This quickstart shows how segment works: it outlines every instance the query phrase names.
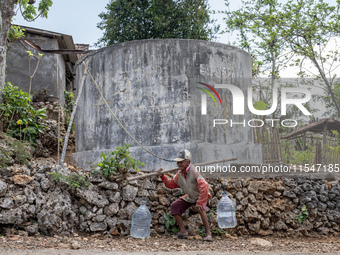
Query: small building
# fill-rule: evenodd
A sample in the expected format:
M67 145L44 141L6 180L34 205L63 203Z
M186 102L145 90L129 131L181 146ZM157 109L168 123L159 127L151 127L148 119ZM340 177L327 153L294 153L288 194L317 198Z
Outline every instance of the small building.
M315 146L315 150L314 158L311 164L338 164L340 157L340 121L336 120L332 118L324 118L317 121L309 123L309 124L292 131L282 136L281 139L286 139L290 140L294 139L301 138L302 143L299 149L303 151L307 149L306 143L308 138L311 145Z
M44 54L40 62L38 68L37 65L39 56L37 51L24 43L17 40L10 45L7 60L7 73L6 80L17 86L25 92L29 92L30 80L29 71L32 75L37 67L37 70L31 81L31 93L42 100L48 100L49 97L56 99L64 106L64 90L73 90L74 70L74 65L78 59L77 54ZM76 49L72 36L60 33L48 31L40 29L23 26L19 26L23 29L25 29L25 38L33 42L45 50ZM31 61L27 51L31 51L36 57L31 57Z

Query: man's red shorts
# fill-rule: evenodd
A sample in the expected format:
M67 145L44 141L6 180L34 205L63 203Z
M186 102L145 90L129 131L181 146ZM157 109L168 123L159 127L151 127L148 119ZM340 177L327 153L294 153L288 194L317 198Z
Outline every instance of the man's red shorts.
M171 215L180 215L180 216L190 207L196 205L196 203L190 203L186 201L182 198L180 198L176 200L171 204ZM208 199L202 206L206 212L207 206Z

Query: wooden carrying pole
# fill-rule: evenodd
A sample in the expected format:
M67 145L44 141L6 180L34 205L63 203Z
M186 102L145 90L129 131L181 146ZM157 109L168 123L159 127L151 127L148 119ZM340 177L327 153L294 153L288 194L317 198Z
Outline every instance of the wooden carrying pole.
M163 171L160 173L155 172L139 176L135 177L131 177L127 178L128 181L132 181L145 178L148 177L155 176L171 172L179 170L179 168L171 168L173 169L168 169ZM212 164L237 160L237 158L229 158L231 159L227 159L212 161L208 162L198 163L193 165L194 167L199 166L207 165Z

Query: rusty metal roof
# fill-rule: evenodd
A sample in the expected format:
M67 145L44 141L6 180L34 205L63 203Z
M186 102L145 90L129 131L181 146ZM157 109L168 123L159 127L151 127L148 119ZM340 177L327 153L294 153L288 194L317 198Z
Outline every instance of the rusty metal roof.
M321 133L323 133L324 127L326 124L327 126L327 130L335 130L340 132L340 121L338 121L332 118L324 118L326 119L321 119L318 121L317 122L313 122L303 127L297 129L289 133L282 136L281 139L286 139L293 138L302 134L306 132Z
M72 36L60 33L30 27L19 25L15 25L15 26L19 26L27 31L25 32L46 37L53 38L57 38L60 49L75 49L75 44L74 44ZM64 58L66 62L70 62L74 64L75 64L78 59L77 55L74 53L69 53L71 54L67 54L63 55Z

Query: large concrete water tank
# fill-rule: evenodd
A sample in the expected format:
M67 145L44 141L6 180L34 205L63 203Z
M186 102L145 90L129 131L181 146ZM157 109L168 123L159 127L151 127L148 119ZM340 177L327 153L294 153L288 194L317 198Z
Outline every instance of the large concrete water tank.
M242 123L242 121L252 119L252 115L249 111L246 102L244 102L245 114L233 116L232 95L228 89L216 89L221 99L221 104L215 95L204 83L214 87L218 84L232 84L240 88L246 97L248 87L251 86L251 59L248 53L237 48L223 44L205 41L174 39L147 40L128 42L106 47L84 57L77 62L75 82L78 92L84 80L84 85L76 115L76 152L72 156L74 162L79 166L88 168L87 161L98 162L101 152L107 153L117 147L131 142L132 156L145 163L144 171L162 168L174 168L175 164L160 160L152 156L136 145L111 115L89 75L84 72L83 60L87 64L91 73L114 113L134 138L154 154L166 159L172 159L184 148L192 151L194 163L233 157L238 157L237 163L261 163L262 158L260 145L254 144L252 128L247 125L220 125L213 127L213 119L224 119ZM207 90L217 101L216 105L210 95L206 96L206 115L202 115L202 102Z

